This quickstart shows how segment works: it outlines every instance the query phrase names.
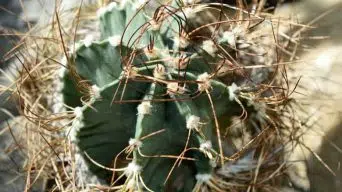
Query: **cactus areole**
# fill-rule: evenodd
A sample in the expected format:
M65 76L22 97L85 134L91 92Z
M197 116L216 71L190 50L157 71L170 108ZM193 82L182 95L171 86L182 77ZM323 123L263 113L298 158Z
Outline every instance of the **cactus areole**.
M89 169L94 175L112 185L121 185L126 189L154 191L165 191L169 187L175 187L179 191L191 191L198 183L210 180L214 168L224 162L226 156L224 148L228 145L220 132L220 118L241 114L242 110L237 98L239 97L239 86L223 83L216 75L218 66L225 61L224 54L234 41L225 41L216 37L199 37L195 39L189 36L192 29L189 17L195 18L200 12L197 5L189 5L176 1L172 5L160 7L152 13L144 8L145 3L133 3L141 1L124 1L120 3L112 3L98 11L101 35L99 40L88 37L81 41L75 52L68 57L68 69L64 74L64 87L62 91L65 104L73 108L75 116L71 128L72 138L86 162ZM90 85L91 98L84 102L79 91L71 69Z

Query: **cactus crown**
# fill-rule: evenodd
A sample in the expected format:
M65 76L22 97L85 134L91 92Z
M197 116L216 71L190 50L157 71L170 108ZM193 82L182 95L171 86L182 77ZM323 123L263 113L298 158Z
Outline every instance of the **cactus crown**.
M71 127L71 137L78 147L79 151L86 160L89 170L99 178L124 190L137 190L164 191L171 187L173 191L190 191L205 183L209 183L215 166L221 166L230 154L224 149L235 148L222 138L222 132L232 116L238 116L246 110L253 111L254 109L245 109L246 97L242 97L244 86L252 86L264 81L269 71L251 70L239 75L228 72L230 67L239 67L236 61L248 62L255 64L266 64L268 56L251 53L247 50L252 46L255 51L258 47L250 43L254 39L244 39L244 34L254 29L242 21L237 21L229 16L231 8L213 4L196 4L191 1L174 1L170 4L159 6L152 14L147 1L121 1L121 3L111 3L98 11L101 35L100 40L95 41L89 36L79 43L75 52L68 59L68 69L62 76L64 82L63 95L65 104L74 108L75 117ZM91 88L88 94L80 90L74 78L75 73ZM179 184L178 178L183 178L184 184ZM259 72L267 73L260 77Z

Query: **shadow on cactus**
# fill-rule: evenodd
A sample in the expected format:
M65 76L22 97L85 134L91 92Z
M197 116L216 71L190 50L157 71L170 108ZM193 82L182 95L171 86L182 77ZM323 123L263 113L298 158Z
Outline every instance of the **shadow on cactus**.
M276 71L272 68L248 68L247 65L271 65L275 60L273 46L266 47L261 43L256 45L255 38L262 43L263 36L244 38L246 33L251 33L258 27L270 28L271 24L258 17L252 17L242 10L219 4L186 4L177 0L168 5L161 5L154 12L147 8L147 3L133 3L125 1L121 3L112 3L98 11L101 34L100 40L96 41L89 37L79 43L74 53L68 56L68 70L63 72L64 87L62 91L65 104L73 108L75 117L68 133L77 146L78 151L87 162L87 168L100 180L99 185L109 184L108 189L128 191L134 190L151 191L199 191L203 186L219 191L228 188L223 179L220 184L215 176L215 169L236 158L237 148L224 136L233 117L240 116L242 120L254 113L266 118L267 104L261 104L259 108L250 103L257 94L249 90L259 90L259 95L267 95L271 91L260 91L260 84L274 80L269 77ZM91 86L90 94L83 99L84 94L78 91L78 87L72 72L74 72ZM244 16L248 15L249 19L234 17L231 12L239 12ZM263 130L254 129L254 135L260 134ZM264 123L255 119L257 125ZM264 124L271 124L266 119Z

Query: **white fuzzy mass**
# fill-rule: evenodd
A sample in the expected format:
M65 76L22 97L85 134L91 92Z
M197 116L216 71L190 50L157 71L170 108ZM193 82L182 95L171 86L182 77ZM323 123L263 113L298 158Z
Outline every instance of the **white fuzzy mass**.
M205 40L202 45L202 49L204 50L211 55L214 55L216 53L217 49L217 48L215 44L212 40Z
M211 85L210 82L210 77L208 73L206 72L198 76L197 81L199 81L198 85L198 89L201 93L202 92L209 89Z
M202 151L207 151L211 149L212 149L212 145L211 141L207 141L205 142L204 142L200 144L200 148L198 148Z
M94 39L94 36L92 35L87 35L83 41L83 42L85 46L86 47L90 47Z
M186 128L189 129L197 129L199 127L200 121L200 117L193 115L192 115L189 117L188 118L186 122Z
M91 87L93 95L95 99L99 99L101 96L100 92L100 88L96 85L92 85L92 87Z
M114 2L109 3L106 7L101 7L97 10L96 14L98 18L102 16L106 13L111 11L116 7L118 7L118 3Z
M83 111L81 107L78 107L74 108L74 114L76 119L82 119L83 117Z
M111 46L115 47L119 45L120 45L121 40L121 36L119 35L116 35L112 36L108 38L108 42L109 42Z
M134 174L140 173L142 168L140 167L142 166L140 166L134 162L131 162L131 164L130 162L126 168L125 173L126 176Z
M234 83L232 83L231 86L228 87L229 93L229 100L232 101L236 98L236 93L235 92L240 88Z
M201 174L198 174L195 176L197 181L202 182L207 182L211 179L211 175L210 174L206 174L205 173Z
M152 110L152 106L150 101L144 101L140 104L139 104L137 108L139 116L140 115L144 115L151 114Z
M142 142L139 140L134 138L130 138L129 143L130 146L134 146L138 147L138 148L142 146Z

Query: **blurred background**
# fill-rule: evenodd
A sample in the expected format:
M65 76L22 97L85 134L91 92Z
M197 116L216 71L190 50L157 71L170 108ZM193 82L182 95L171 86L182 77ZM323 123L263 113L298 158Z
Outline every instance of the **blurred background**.
M14 116L18 114L15 105L10 101L8 91L4 94L0 95L0 191L11 192L23 191L25 184L25 171L22 167L25 158L19 150L12 150L15 142L14 141L6 122L10 117L11 113ZM26 22L21 17L22 8L19 1L11 0L0 0L0 69L3 70L7 69L10 62L5 60L6 53L12 49L15 45L17 40L14 36L9 36L6 34L13 34L13 31L26 31L27 27ZM0 85L7 85L10 83L3 73L0 73Z
M342 120L341 116L342 104L342 84L342 0L298 0L296 1L288 1L277 8L276 13L278 17L293 18L304 24L309 23L314 27L303 31L301 43L298 52L299 59L306 62L297 68L302 78L298 90L306 93L297 98L307 104L307 110L312 113L309 121L313 128L307 131L303 141L317 156L302 148L297 149L295 159L304 161L307 166L307 171L311 186L310 192L337 192L342 191L342 138ZM53 12L54 5L52 0L0 0L0 85L8 86L10 82L4 73L10 66L11 61L6 57L8 52L15 46L18 38L9 34L20 33L29 30L31 25L40 22L45 23ZM16 145L16 136L15 126L8 126L10 116L19 114L9 94L0 94L0 192L8 192L24 191L25 185L25 171L22 166L25 160L25 156ZM44 182L38 182L31 191L41 191L44 187ZM78 5L79 0L66 0L69 6ZM335 172L334 176L320 161L324 162ZM277 4L277 0L270 0L268 6L271 7ZM227 0L226 3L233 3L235 0ZM299 185L297 191L303 191Z

